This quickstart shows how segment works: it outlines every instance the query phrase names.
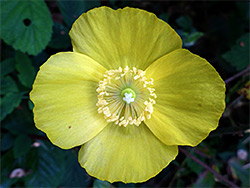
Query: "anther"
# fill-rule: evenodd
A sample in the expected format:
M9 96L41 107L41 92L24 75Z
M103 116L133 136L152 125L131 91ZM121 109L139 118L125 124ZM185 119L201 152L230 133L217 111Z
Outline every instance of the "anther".
M104 75L104 79L99 82L99 87L96 89L98 102L96 104L98 113L103 113L104 117L107 122L114 122L114 124L125 127L129 125L134 125L138 126L146 119L150 119L153 112L153 105L156 103L154 99L151 99L157 97L154 92L155 90L149 86L153 85L153 78L147 79L145 76L145 71L140 70L135 67L131 69L127 66L124 68L120 67L115 70L108 70ZM142 101L142 98L146 98L147 100ZM140 94L137 97L137 92ZM120 90L121 87L124 90ZM143 104L138 104L138 102L141 103Z

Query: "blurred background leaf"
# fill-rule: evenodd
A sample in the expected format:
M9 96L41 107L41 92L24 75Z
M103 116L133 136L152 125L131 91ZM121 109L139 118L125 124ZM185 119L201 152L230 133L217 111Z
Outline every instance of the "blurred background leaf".
M1 97L1 121L9 114L19 105L22 99L22 95L19 93L10 93L6 94L2 99Z
M91 9L95 7L101 6L99 1L72 1L58 0L57 3L58 6L63 17L63 19L68 28L70 28L74 21L84 12L86 12Z
M49 44L47 45L51 48L58 49L63 49L69 47L71 45L70 41L70 37L68 35L69 30L63 25L57 22L55 22L53 28L53 33L52 38Z
M35 78L36 72L33 66L31 61L28 57L28 56L22 53L17 51L15 58L16 66L15 65L17 72L18 70L18 77L20 81L23 85L24 86L31 89L33 83Z
M183 40L183 43L184 47L189 47L194 45L195 43L203 34L202 32L198 32L194 27L192 21L192 20L189 16L185 15L186 16L182 16L177 19L176 20L177 25L182 29L178 29L177 32L179 33Z
M93 188L112 188L113 187L111 183L110 185L110 183L106 181L102 181L98 179L97 179L94 181Z
M8 58L1 62L1 77L2 77L14 71L15 69L15 64L14 66L15 59L13 58Z
M231 47L231 50L223 54L222 57L234 67L235 67L237 71L239 71L245 68L249 65L249 42L250 34L248 33L240 37L236 42L236 44Z
M242 164L239 160L240 159L233 158L229 160L229 165L232 173L235 179L240 180L241 182L241 187L250 187L250 179L249 181L250 173L250 169L248 168L244 168Z
M73 150L74 151L69 151L66 156L66 163L65 172L63 180L61 184L62 187L87 187L91 186L92 182L91 178L80 165L78 161L78 157L76 152Z
M44 49L50 40L52 32L52 23L51 16L47 7L44 1L36 1L28 0L24 1L20 0L14 1L1 1L1 37L6 43L23 52L27 52L32 55L36 55Z
M4 95L5 94L18 92L18 88L15 81L11 78L13 77L7 76L6 77L2 77L1 80L1 95Z
M206 171L202 173L201 173L198 178L197 180L191 187L195 188L208 187L214 187L215 183L213 176L211 172Z
M31 147L32 142L30 138L26 135L22 134L20 135L15 139L14 148L14 156L15 158L19 158L19 157L24 155L28 152Z
M28 187L40 187L41 185L44 187L55 187L59 186L61 181L63 180L63 176L65 172L65 159L63 150L60 149L56 147L52 146L46 142L45 143L41 142L41 147L36 148L37 156L37 164L36 166L25 179L25 185Z

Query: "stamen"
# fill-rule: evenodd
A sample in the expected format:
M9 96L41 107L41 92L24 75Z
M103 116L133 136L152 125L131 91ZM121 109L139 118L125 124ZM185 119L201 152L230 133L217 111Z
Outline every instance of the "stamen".
M147 119L150 119L153 112L153 105L157 102L152 98L157 98L156 94L154 93L155 89L149 86L153 85L153 78L147 79L145 76L145 71L139 70L134 67L131 69L127 66L124 68L119 67L118 69L106 71L104 75L104 79L99 82L99 86L96 90L98 94L98 102L95 104L98 108L98 113L103 113L105 119L109 122L113 122L120 126L134 125L139 126L141 122Z

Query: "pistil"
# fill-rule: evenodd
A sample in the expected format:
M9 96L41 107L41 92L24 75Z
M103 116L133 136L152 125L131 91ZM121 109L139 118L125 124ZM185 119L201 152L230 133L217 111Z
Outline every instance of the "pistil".
M124 68L119 67L119 69L106 71L104 75L104 79L99 82L99 86L96 90L98 94L98 101L96 105L98 106L98 113L103 113L105 119L109 122L113 122L121 126L125 126L125 127L129 124L138 126L146 119L150 119L153 112L153 106L156 102L153 98L157 97L154 91L156 89L152 88L153 84L153 78L147 79L145 76L145 72L134 67L130 70L128 66Z

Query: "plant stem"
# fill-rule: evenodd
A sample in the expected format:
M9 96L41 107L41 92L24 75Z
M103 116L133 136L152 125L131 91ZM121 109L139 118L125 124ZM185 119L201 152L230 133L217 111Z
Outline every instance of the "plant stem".
M179 146L179 150L183 153L188 157L190 158L198 164L205 168L205 169L209 171L220 180L222 181L231 187L236 188L238 188L238 186L232 182L230 181L226 178L210 167L201 161L190 153L184 149L180 147Z
M249 71L250 71L250 66L247 67L247 68L240 72L229 78L225 80L225 84L227 84L237 78L243 75Z

